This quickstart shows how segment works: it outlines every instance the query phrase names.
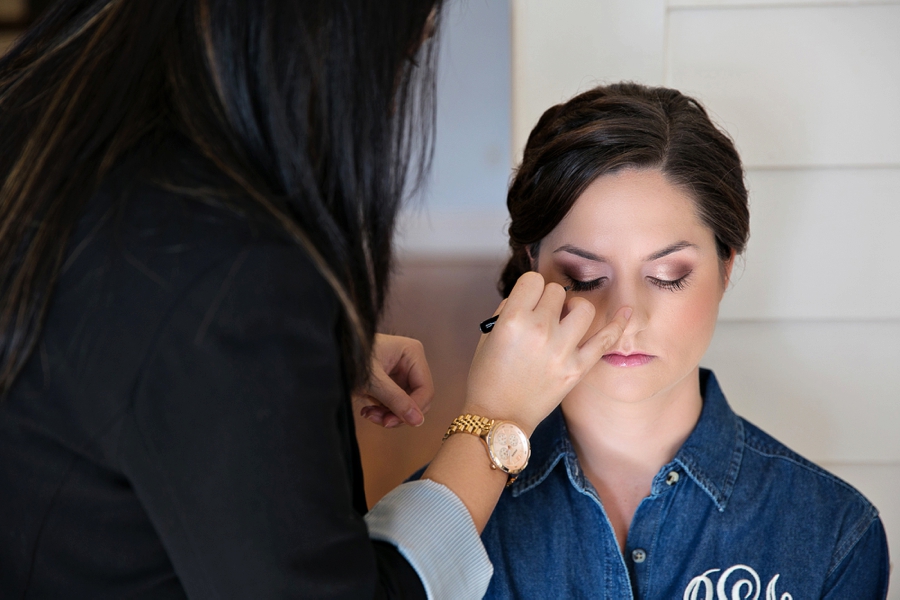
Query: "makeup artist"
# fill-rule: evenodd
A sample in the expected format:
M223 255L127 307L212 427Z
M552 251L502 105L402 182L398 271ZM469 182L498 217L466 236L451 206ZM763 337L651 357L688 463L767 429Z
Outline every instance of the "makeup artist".
M368 417L381 424L420 423L432 389L419 344L375 333L390 274L393 226L406 182L422 180L406 166L428 164L438 4L433 0L63 0L0 59L0 498L0 597L143 598L248 598L481 597L493 570L478 537L510 475L493 464L475 435L450 435L422 481L401 485L366 514L350 396L355 393ZM482 337L471 372L465 411L489 420L507 420L526 437L622 333L628 309L600 333L586 337L595 309L582 298L566 303L563 288L529 272L511 293L491 334Z

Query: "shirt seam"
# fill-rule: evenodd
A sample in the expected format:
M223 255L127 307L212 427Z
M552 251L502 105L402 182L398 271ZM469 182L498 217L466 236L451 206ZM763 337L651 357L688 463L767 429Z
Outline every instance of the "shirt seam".
M52 512L56 506L63 488L71 476L76 463L83 458L77 454L73 454L64 475L56 487L53 492L52 497L45 510L36 534L34 538L34 544L31 550L31 555L28 567L28 571L25 581L24 590L26 597L31 586L34 575L35 566L37 562L37 555L41 546L44 530Z
M874 517L878 514L877 510L866 497L852 486L838 477L792 452L786 453L779 453L767 452L748 443L749 449L759 455L767 458L784 460L793 464L813 474L828 480L839 485L846 490L852 493L870 513L874 513Z
M566 453L562 451L556 454L551 461L548 462L546 467L541 471L536 472L533 476L526 480L525 484L516 489L515 484L512 493L515 498L535 488L546 480L564 457Z
M858 524L852 535L847 536L848 542L838 546L834 553L832 563L826 574L825 579L828 580L837 569L850 555L852 551L860 542L863 538L866 532L876 523L878 516L876 510L874 515L868 515L868 521L865 516L858 521Z
M247 251L249 243L242 243L238 250L212 263L188 283L183 286L179 295L172 302L147 344L139 366L135 373L132 385L127 397L122 415L134 414L135 399L146 378L146 373L158 348L164 334L171 325L175 316L188 300L192 291L205 281L213 273L231 260L243 264L240 259ZM135 430L134 434L144 451L150 455L150 450L142 429L135 419ZM124 473L121 463L123 435L120 431L115 456L115 461ZM190 531L183 519L181 512L177 511L176 517L180 528L185 532ZM211 578L205 567L201 566L204 572L205 585L211 589ZM194 547L193 536L188 536L194 555L200 555L198 549ZM178 503L167 485L166 493L177 507ZM154 525L154 530L160 538L160 543L165 547L163 539ZM178 573L174 562L171 567Z
M845 535L835 549L826 577L827 579L846 558L878 516L878 510L865 496L845 481L790 451L784 452L767 452L751 444L748 444L749 449L759 455L768 458L786 461L815 475L838 485L853 495L860 504L864 511L849 533Z

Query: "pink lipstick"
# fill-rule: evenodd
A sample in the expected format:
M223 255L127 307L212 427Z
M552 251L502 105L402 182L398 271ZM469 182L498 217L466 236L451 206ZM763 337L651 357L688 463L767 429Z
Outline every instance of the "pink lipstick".
M613 366L620 367L634 367L648 364L654 357L652 355L640 354L638 353L626 355L615 353L603 355L602 359Z

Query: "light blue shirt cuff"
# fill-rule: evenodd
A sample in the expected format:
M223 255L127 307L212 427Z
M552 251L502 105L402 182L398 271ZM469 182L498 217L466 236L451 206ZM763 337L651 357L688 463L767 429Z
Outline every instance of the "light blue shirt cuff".
M493 573L493 568L470 514L461 500L446 486L430 480L421 480L403 484L393 490L374 506L365 517L370 537L375 540L383 541L394 544L418 574L430 599L479 599L484 596Z

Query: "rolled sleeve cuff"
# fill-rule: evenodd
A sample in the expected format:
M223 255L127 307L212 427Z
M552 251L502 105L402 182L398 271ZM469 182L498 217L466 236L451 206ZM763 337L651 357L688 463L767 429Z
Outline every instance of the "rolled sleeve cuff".
M483 598L493 574L493 568L470 515L462 501L446 486L430 480L421 480L402 484L388 494L371 509L365 517L371 539L392 543L418 574L429 598L435 599L452 598Z

